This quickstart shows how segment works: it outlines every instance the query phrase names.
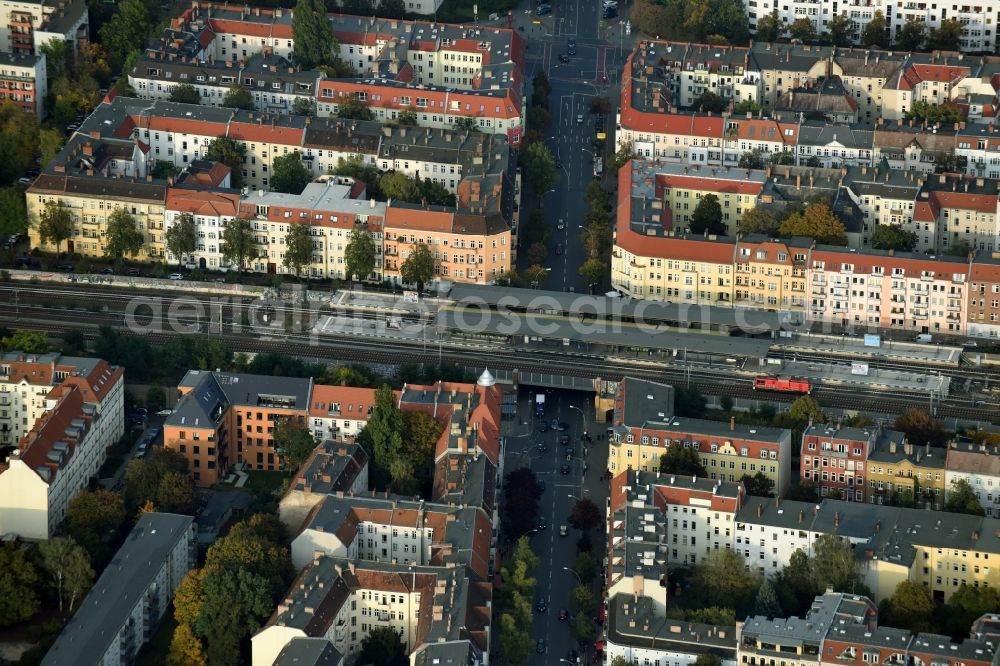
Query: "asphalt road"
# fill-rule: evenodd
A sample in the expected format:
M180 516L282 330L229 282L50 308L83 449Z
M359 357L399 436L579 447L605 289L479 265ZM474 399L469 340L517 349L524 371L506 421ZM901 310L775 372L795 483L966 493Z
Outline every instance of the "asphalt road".
M569 609L569 594L578 583L574 573L563 568L571 566L577 557L576 543L581 533L569 527L567 536L561 537L558 528L565 523L578 497L590 497L603 511L608 493L607 483L601 480L607 458L607 440L597 440L597 432L603 433L604 427L596 425L589 394L566 391L546 392L546 408L544 417L536 418L533 404L537 391L522 390L519 396L517 420L506 437L506 470L528 465L546 486L539 503L539 516L548 525L531 536L531 546L541 562L534 575L537 581L536 601L545 601L546 612L535 612L533 640L545 639L546 653L533 656L531 664L539 666L563 663L571 649L582 651L572 636L569 622L559 622L559 609ZM606 538L602 527L591 532L593 557L600 558ZM558 435L568 435L574 451L571 459L566 461L566 447L558 444ZM554 419L565 423L569 427L562 432L552 430L551 423ZM580 437L585 430L595 439L586 448ZM599 599L601 576L591 586ZM541 420L549 425L547 433L538 432ZM569 465L569 474L561 474L562 465ZM540 451L538 444L544 444L546 451Z
M514 22L528 40L528 81L540 70L548 75L552 89L549 109L552 120L546 143L561 165L555 189L542 195L542 204L553 233L547 265L551 272L542 287L553 290L587 292L588 286L576 272L586 257L581 235L585 206L583 196L594 175L596 117L587 111L594 96L607 95L611 103L606 128L613 130L619 87L617 83L624 54L630 46L625 35L624 19L603 20L600 3L595 0L556 0L551 15L539 18L533 12L538 2L530 0L530 9L523 5ZM567 53L567 43L571 40L576 42L576 55L570 57L568 63L561 62L559 56ZM613 134L608 132L607 149L613 148ZM564 229L556 228L562 219Z

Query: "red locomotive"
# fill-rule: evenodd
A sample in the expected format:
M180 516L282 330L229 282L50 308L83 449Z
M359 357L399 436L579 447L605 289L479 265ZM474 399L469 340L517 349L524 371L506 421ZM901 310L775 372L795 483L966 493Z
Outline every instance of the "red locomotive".
M790 377L782 377L771 375L760 375L755 378L753 386L754 390L766 390L791 393L808 394L812 391L809 379Z

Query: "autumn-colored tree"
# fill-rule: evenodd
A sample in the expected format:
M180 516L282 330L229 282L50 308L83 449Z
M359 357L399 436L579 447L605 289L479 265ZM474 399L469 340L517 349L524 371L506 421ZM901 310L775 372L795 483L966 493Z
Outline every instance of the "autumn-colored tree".
M189 625L180 623L175 629L167 659L167 666L206 666L202 643L198 637L194 635Z
M836 216L826 203L809 204L803 211L791 215L782 222L779 228L779 234L784 237L800 236L814 239L817 243L832 245L846 245L847 241L845 228L843 224Z

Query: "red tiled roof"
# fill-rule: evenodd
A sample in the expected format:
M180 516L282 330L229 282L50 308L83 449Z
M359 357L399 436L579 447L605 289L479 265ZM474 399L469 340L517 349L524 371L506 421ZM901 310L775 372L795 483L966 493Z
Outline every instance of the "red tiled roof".
M167 189L166 209L199 215L219 217L236 217L239 212L240 194L197 190L191 190L172 187Z

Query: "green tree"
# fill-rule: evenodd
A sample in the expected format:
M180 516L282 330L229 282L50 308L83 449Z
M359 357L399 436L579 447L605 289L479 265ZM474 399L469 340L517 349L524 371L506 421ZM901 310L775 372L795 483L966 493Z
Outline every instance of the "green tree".
M374 405L367 423L359 437L359 441L369 454L372 466L372 485L376 488L383 487L388 474L390 462L397 457L403 446L403 418L392 390L388 385L384 385L376 390Z
M678 416L690 418L702 418L705 414L707 403L705 396L695 387L687 387L679 385L674 385L675 401L674 400L675 414Z
M756 38L758 41L771 43L779 40L787 30L779 17L777 7L771 13L760 18L757 23Z
M780 617L782 610L774 586L770 578L765 576L762 581L757 591L754 604L753 614L771 618Z
M523 272L525 281L534 288L542 285L548 277L548 270L540 265L535 264L527 267Z
M766 156L763 150L759 148L753 148L752 150L746 151L741 155L737 166L742 169L763 169L765 166Z
M131 461L127 464L123 484L124 497L127 514L132 514L139 507L152 499L155 503L161 482L168 474L173 473L187 477L187 459L178 452L168 448L156 447L150 456Z
M817 243L833 245L846 245L846 232L843 224L836 216L826 203L808 204L803 212L793 214L782 222L779 228L780 235L784 237L802 236L814 239Z
M726 110L728 106L727 100L715 93L706 90L692 101L692 107L697 110L704 112L720 113Z
M433 253L425 243L418 243L410 252L400 268L402 280L407 283L416 284L418 292L422 292L425 284L435 277L436 260Z
M206 661L214 666L237 666L240 660L242 642L260 627L273 610L274 604L267 577L240 567L227 570L216 569L207 571L202 580L205 601L193 629L206 640Z
M175 629L167 657L167 666L207 666L202 643L187 624L179 624Z
M950 123L960 122L966 119L966 113L958 106L950 103L944 104L935 104L920 100L915 101L906 115L906 119L924 120L935 123L937 122Z
M58 597L60 614L66 608L72 612L76 600L81 597L93 581L94 573L85 550L70 537L54 537L38 545L42 566L49 575Z
M302 161L301 154L296 151L287 155L283 155L274 159L270 184L273 191L295 194L300 194L311 180L311 174Z
M982 507L976 494L967 480L960 478L952 481L943 509L948 512L969 514L973 515L982 516L986 514Z
M221 252L224 259L237 267L238 272L242 273L246 268L247 262L257 255L256 240L251 223L247 218L234 218L224 222L222 235Z
M122 57L136 50L144 48L155 27L150 9L151 5L145 0L122 0L117 5L109 20L99 29L100 43L108 53Z
M314 69L319 65L332 65L336 44L332 29L323 0L297 0L293 15L292 24L294 43L293 61L304 70Z
M692 234L727 234L727 228L722 219L722 210L718 197L714 194L706 194L699 201L692 214L690 224L690 230Z
M197 511L199 503L192 481L186 473L169 472L164 474L158 483L154 502L157 510L165 512L189 515L194 515Z
M744 474L740 479L746 490L747 494L752 495L766 497L773 497L773 492L774 482L762 472L758 471L755 475Z
M108 218L106 236L106 248L109 256L118 261L126 254L135 257L143 247L145 237L136 220L130 212L124 207L115 207Z
M971 586L963 583L952 595L940 614L941 632L956 638L967 636L969 629L975 620L987 613L994 613L1000 606L1000 592L993 586Z
M588 531L596 527L602 523L602 513L594 502L588 498L585 497L576 501L568 519L569 524L581 531Z
M315 102L311 98L305 97L296 97L292 105L292 115L309 116L314 116L316 112Z
M789 35L792 39L796 39L805 42L815 41L817 37L815 28L811 20L807 18L799 18L792 22L788 29Z
M545 261L548 255L548 249L546 245L539 242L530 245L525 253L525 258L529 264L544 264Z
M46 165L52 161L61 149L64 144L64 136L59 130L50 128L40 129L38 138L39 148L39 164Z
M672 442L660 457L660 472L689 476L707 477L707 473L695 448L685 446L677 442Z
M826 420L826 416L818 402L809 395L801 396L791 403L788 410L788 417L796 424L800 426L804 426L811 420L817 423L824 423Z
M830 40L834 46L841 47L850 46L853 42L852 35L854 31L855 27L853 20L849 18L846 12L842 13L831 18L827 23L828 35Z
M397 120L398 124L402 126L416 126L418 123L418 119L416 109L411 106L399 113Z
M913 250L917 242L917 235L913 232L894 225L881 224L877 224L872 232L871 241L872 247L876 249L909 252Z
M414 179L401 172L393 171L383 174L379 179L379 187L386 198L396 199L412 202L419 202L421 194Z
M337 99L337 104L338 108L337 117L344 119L373 120L375 115L368 106L356 96L352 95L346 95Z
M578 269L579 275L591 286L600 286L604 281L605 276L609 274L610 270L608 264L604 261L596 257L590 257Z
M233 84L227 91L223 99L222 105L223 107L253 111L255 108L253 99L250 90L241 84Z
M434 460L436 448L444 427L440 422L424 412L407 411L403 413L403 433L407 446L403 454L412 472L412 480L408 486L398 487L401 482L394 481L394 492L407 495L426 494L430 490L433 479Z
M889 36L888 25L885 16L881 10L876 10L872 18L863 29L861 33L861 45L867 48L888 48L889 44Z
M500 613L498 623L499 627L500 663L504 666L524 666L532 656L533 652L531 634L528 627L522 626L511 612Z
M238 189L242 186L243 180L242 172L244 163L246 159L246 148L244 144L235 141L226 137L218 137L211 142L206 150L205 159L222 163L231 169L231 184L233 188Z
M894 424L894 429L903 432L911 443L920 446L928 444L932 446L943 446L948 439L948 435L940 421L933 418L923 409L911 407L898 416Z
M0 339L0 347L5 351L21 351L27 353L43 353L49 351L49 346L46 334L44 332L24 329L18 329Z
M896 48L907 51L919 51L923 44L926 38L926 25L923 20L910 18L898 29L896 39Z
M196 88L192 85L187 83L176 84L171 90L169 97L169 101L178 103L195 104L200 104L201 100L200 94Z
M733 112L734 115L744 115L748 114L756 115L761 112L761 106L751 99L746 99L734 105Z
M205 601L205 593L202 587L202 582L205 573L203 569L192 569L183 578L175 593L173 602L174 610L174 618L180 626L186 626L193 627L197 621Z
M36 589L39 579L38 571L25 550L14 543L7 543L0 546L0 593L0 626L7 626L28 620L36 614L40 607L40 602Z
M742 217L739 226L741 232L747 234L762 234L773 238L777 233L779 226L779 222L769 209L758 207L746 211Z
M302 269L310 264L312 260L313 244L309 223L291 223L286 234L285 243L285 253L283 261L284 265L293 271L297 277L301 274Z
M700 653L694 661L694 666L721 666L722 662L721 657L712 653Z
M569 601L570 611L573 615L580 613L590 616L596 611L596 602L594 594L589 587L578 585L571 590Z
M745 559L738 551L728 549L712 550L699 562L695 570L695 585L704 604L735 609L740 616L751 610L760 582L760 576L755 570L747 571Z
M69 208L60 200L50 199L45 202L44 207L39 215L38 226L39 237L42 243L53 243L56 247L57 255L60 251L63 242L69 239L72 235L74 223L73 216Z
M588 643L594 640L595 634L595 629L594 622L591 617L579 611L575 616L573 621L572 630L573 637L579 642L584 642Z
M164 234L164 239L168 250L180 264L184 255L191 255L196 249L196 230L194 217L189 213L182 213L175 218Z
M932 623L932 617L935 607L929 591L923 584L912 581L904 580L897 585L891 597L884 600L879 609L879 620L886 625L915 632L928 632L937 630Z
M556 182L555 159L546 145L541 142L536 142L521 151L521 163L524 170L526 181L531 183L535 192L540 196L548 192Z
M942 19L938 27L930 30L927 39L928 45L932 50L951 51L959 51L963 27L959 20L952 18L948 19Z
M610 165L616 174L620 169L638 156L631 142L625 142L617 151Z
M123 496L116 492L101 489L80 491L69 503L66 510L66 526L68 535L87 550L91 560L98 561L102 559L107 548L104 541L112 540L124 523L126 515Z
M589 553L579 553L574 563L572 568L584 584L589 584L598 574L597 566L594 560Z
M356 661L358 665L399 666L408 666L409 662L405 646L401 642L399 634L390 627L377 627L370 630L369 634L362 640L361 651Z
M830 586L835 590L849 592L862 587L861 579L856 559L850 542L833 534L823 534L814 542L813 555L810 559L810 574L814 591L817 595Z
M286 467L294 472L302 466L317 446L312 434L305 425L288 419L277 422L274 428L273 437L275 447Z
M163 387L157 384L153 384L148 389L146 395L146 406L149 411L156 412L164 409L166 405L166 392Z
M351 232L345 249L344 256L346 276L352 283L355 278L362 280L367 280L375 268L377 255L377 247L368 229L363 226L356 225Z

